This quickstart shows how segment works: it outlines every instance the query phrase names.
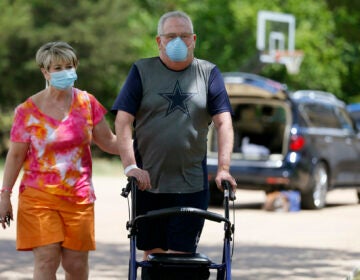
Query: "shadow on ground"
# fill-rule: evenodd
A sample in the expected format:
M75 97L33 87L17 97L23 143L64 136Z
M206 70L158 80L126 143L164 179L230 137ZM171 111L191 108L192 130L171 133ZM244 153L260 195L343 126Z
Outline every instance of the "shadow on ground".
M360 259L360 253L348 252L344 252L336 250L330 250L306 248L299 248L253 245L237 244L232 263L232 279L237 280L245 280L306 279L344 279L349 272L353 270L353 265L355 261ZM127 245L98 243L96 251L91 253L90 258L90 264L91 268L90 279L98 280L105 279L127 279L128 256L129 252ZM15 242L12 240L0 240L0 279L4 280L13 279L20 280L31 279L32 271L32 252L19 252L15 251ZM218 246L200 246L200 251L210 257L214 262L220 262L221 250ZM63 273L60 269L58 279L64 279ZM212 273L211 279L215 279L214 273Z
M360 257L360 253L349 252L345 252L337 250L330 250L307 248L276 247L272 246L257 246L239 246L233 260L235 270L239 269L236 279L257 280L268 279L289 279L293 280L298 279L338 279L340 280L345 279L346 275L353 269L354 261L358 261Z
M249 202L243 203L235 202L234 206L233 207L232 202L230 206L237 210L259 210L263 211L263 203L257 202ZM327 203L325 207L325 208L329 208L344 207L358 205L358 203ZM223 209L223 207L218 205L214 206L210 206L214 209L218 209L219 210ZM302 211L320 211L318 210L310 210L302 209Z

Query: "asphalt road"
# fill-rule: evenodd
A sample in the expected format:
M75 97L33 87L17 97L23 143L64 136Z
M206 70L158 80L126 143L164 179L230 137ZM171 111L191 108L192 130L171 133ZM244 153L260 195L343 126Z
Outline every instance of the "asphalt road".
M291 213L265 212L261 208L265 198L262 192L238 191L235 206L235 227L234 250L232 266L232 279L239 280L276 280L280 279L303 280L317 279L330 280L344 280L354 268L360 266L360 206L357 202L354 190L331 191L328 196L328 205L325 209L318 211L303 211ZM129 247L125 225L128 218L128 209L127 200L120 196L121 188L125 186L125 177L118 177L94 176L94 183L97 195L96 210L96 228L97 250L90 254L90 279L98 280L107 279L127 279L127 271ZM0 280L14 279L19 280L32 279L32 252L16 252L15 247L15 238L16 228L14 223L9 230L0 230ZM213 222L207 222L200 243L199 251L206 254L215 261L219 261L222 251L223 226ZM222 213L222 208L209 208L210 211ZM15 191L12 199L15 210L17 204ZM57 279L64 279L64 275L60 268Z

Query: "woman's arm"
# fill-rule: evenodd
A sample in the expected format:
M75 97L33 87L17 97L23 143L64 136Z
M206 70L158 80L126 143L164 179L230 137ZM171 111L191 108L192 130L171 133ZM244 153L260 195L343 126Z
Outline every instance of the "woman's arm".
M7 154L4 169L3 179L0 196L0 217L5 217L8 213L13 220L13 214L12 207L10 199L11 192L14 185L22 167L28 151L29 147L29 143L11 142L9 150ZM5 222L2 223L3 228L5 228Z
M102 150L108 153L112 154L119 155L119 153L117 145L116 136L111 130L105 118L103 118L100 122L96 124L93 130L93 140L96 145Z
M2 187L12 187L15 183L23 164L27 154L29 147L29 143L16 142L12 142L11 141L9 150L7 154L4 168L3 183Z

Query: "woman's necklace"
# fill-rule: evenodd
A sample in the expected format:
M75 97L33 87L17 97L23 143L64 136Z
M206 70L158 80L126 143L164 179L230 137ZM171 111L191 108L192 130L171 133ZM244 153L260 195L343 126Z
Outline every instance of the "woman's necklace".
M49 105L53 108L57 109L57 111L64 113L68 112L70 106L71 98L71 94L66 94L63 101L56 100L55 98L51 98L51 101Z

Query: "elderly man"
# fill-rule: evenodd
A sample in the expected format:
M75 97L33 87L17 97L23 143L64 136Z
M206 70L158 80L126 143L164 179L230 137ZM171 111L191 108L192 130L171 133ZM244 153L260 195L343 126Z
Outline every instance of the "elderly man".
M134 63L126 80L111 110L117 114L115 124L120 154L126 175L136 177L139 187L137 195L137 214L143 214L151 210L177 206L184 206L208 209L208 188L206 158L208 126L213 122L216 128L218 139L218 169L216 181L220 189L222 180L228 180L235 191L236 182L229 172L230 161L233 144L233 132L231 116L231 108L225 87L219 70L214 64L194 57L196 38L191 20L187 14L179 11L165 13L159 20L156 40L159 50L159 56L140 60ZM182 253L196 251L198 241L205 221L201 218L177 217L139 225L137 248L144 251L144 260L149 253L161 252ZM134 132L134 141L131 140Z

